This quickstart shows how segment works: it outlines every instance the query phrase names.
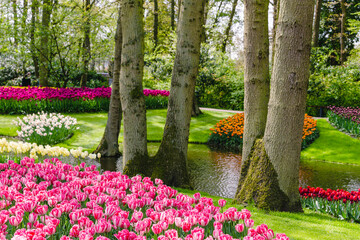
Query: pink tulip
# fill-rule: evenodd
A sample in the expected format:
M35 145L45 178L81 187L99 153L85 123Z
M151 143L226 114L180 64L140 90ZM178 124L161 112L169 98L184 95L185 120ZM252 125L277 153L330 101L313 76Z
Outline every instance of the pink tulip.
M250 219L245 219L245 226L248 228L250 228L254 226L254 220Z
M244 231L244 224L239 224L235 225L235 230L240 233Z
M226 204L226 200L222 199L219 199L218 203L220 207L224 207Z
M11 225L16 227L19 226L23 219L20 217L16 216L12 216L11 218L10 216L9 222Z

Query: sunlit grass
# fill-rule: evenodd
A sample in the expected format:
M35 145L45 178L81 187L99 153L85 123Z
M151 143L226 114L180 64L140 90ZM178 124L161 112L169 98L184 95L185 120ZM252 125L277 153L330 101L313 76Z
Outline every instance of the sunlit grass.
M346 164L355 164L360 165L360 140L351 137L341 132L329 124L326 119L318 119L318 128L320 132L320 137L313 142L310 146L301 153L301 157L304 159L320 160L324 161L345 163Z

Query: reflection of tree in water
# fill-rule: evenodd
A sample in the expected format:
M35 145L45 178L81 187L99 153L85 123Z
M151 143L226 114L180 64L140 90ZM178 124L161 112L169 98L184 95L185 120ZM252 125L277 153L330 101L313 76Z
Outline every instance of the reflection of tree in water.
M314 178L314 174L311 168L308 167L303 165L304 164L300 163L299 174L299 185L303 187L307 187L308 185L312 186L312 179Z
M241 163L241 155L238 154L211 150L205 145L189 148L188 163L190 176L195 189L207 192L211 194L230 198L234 197L238 182Z

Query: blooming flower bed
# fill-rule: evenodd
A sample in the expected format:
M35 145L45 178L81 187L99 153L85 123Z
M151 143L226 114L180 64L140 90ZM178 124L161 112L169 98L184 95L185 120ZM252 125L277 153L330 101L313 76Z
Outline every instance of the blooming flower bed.
M177 240L181 239L190 240L224 240L239 239L248 240L259 239L263 240L274 239L274 232L264 224L255 227L249 211L245 209L239 211L233 207L223 211L226 201L219 200L220 207L215 206L211 198L202 197L198 192L192 197L179 193L175 190L163 184L161 180L156 179L155 184L147 177L136 176L131 178L118 172L111 172L107 171L100 175L95 166L88 167L83 163L78 166L74 166L63 163L57 159L46 160L42 163L35 163L33 159L26 157L18 164L11 161L0 164L0 175L2 200L0 202L0 239L59 239L63 240L76 239L91 239L104 240L108 239L135 240L157 239L162 240ZM288 239L285 234L277 234L275 239L280 240Z
M212 131L209 138L208 143L212 146L223 148L236 151L240 151L242 147L243 140L244 120L244 113L238 113L225 119L220 120L215 126L216 127L209 129ZM316 127L317 121L310 116L305 114L303 130L302 143L302 150L308 146L319 136L319 132Z
M357 137L360 137L360 108L358 107L354 108L346 107L340 107L330 106L328 107L329 109L328 114L329 122L333 124L336 127L341 130L349 133Z
M96 88L92 89L88 88L50 88L28 87L24 88L14 87L0 87L0 114L20 114L35 113L40 111L51 112L91 112L108 111L111 93L111 88ZM167 98L170 92L163 90L156 90L144 89L145 100L147 109L162 108L167 106Z
M360 207L359 203L360 199L360 188L358 192L354 191L349 192L342 189L333 190L329 189L325 190L319 187L315 188L309 186L305 188L300 187L299 190L301 197L302 206L310 209L318 211L322 213L328 213L338 218L346 220L351 220L360 223Z
M19 137L23 139L24 141L44 145L48 144L53 145L63 141L72 135L73 133L79 127L76 127L77 119L72 117L54 113L50 113L50 114L42 112L37 114L29 114L25 116L21 119L18 116L17 121L13 121L13 123L21 128L17 132Z
M95 160L96 158L100 158L102 154L90 154L86 151L81 148L68 150L67 148L60 147L56 146L52 147L48 145L45 146L34 143L8 141L4 138L0 140L0 162L6 162L10 159L14 160L18 163L23 157L28 156L38 161L48 158L61 157L63 161L66 161L73 164L77 164L79 161L83 162L87 162L101 166Z

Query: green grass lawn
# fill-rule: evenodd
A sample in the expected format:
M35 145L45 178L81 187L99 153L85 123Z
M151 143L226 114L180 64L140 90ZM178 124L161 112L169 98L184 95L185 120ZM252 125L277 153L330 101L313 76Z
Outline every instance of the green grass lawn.
M339 131L328 123L326 119L318 119L317 124L320 131L320 137L313 142L308 148L302 151L301 156L302 159L320 160L322 161L337 162L347 164L353 164L360 165L360 140L351 137Z
M276 233L284 233L292 240L328 240L349 239L353 240L360 239L360 225L358 224L339 220L327 215L318 213L305 209L303 213L270 212L263 211L251 206L247 206L246 208L251 211L253 220L255 221L255 226L265 223ZM238 209L244 208L243 206L236 204L232 204L232 199L226 199L227 203L226 207L234 207ZM192 195L198 191L194 191L176 188L181 192L188 195ZM207 194L207 193L201 192L201 196L212 197L216 203L221 197L211 196Z
M106 125L107 117L107 113L83 113L79 114L67 114L77 119L80 129L69 139L57 145L71 149L72 148L83 147L85 150L92 151L96 148L103 134ZM219 120L235 114L231 112L224 112L202 111L205 113L192 119L189 140L190 142L203 143L207 142L210 133L209 129L215 125ZM162 138L163 130L166 118L166 109L162 109L158 110L147 110L147 121L148 141L160 141ZM16 126L12 124L12 120L15 120L18 116L0 115L0 135L11 136L17 136L16 132L17 128ZM122 131L120 137L120 142L122 142Z

